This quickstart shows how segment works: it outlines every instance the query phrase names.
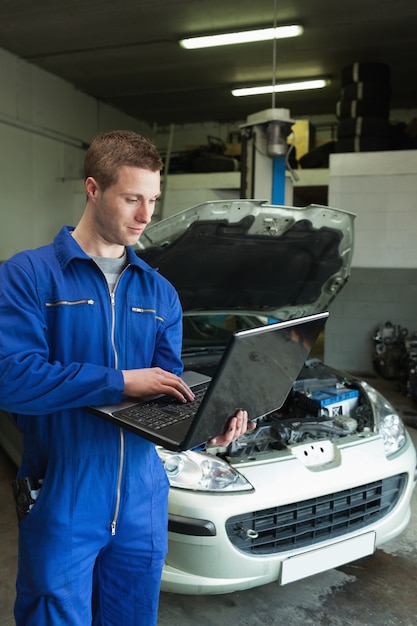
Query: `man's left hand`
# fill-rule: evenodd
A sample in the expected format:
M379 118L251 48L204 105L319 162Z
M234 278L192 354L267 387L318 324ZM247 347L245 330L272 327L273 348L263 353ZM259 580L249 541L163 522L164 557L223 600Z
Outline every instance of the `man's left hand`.
M242 435L248 431L254 430L256 428L256 424L248 419L247 411L242 409L238 409L228 422L227 427L224 433L209 440L207 445L212 446L226 447Z

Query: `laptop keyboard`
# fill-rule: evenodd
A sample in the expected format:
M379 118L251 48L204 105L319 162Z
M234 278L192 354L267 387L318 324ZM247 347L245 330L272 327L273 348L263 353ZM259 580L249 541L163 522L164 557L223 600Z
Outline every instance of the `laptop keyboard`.
M209 383L207 382L196 386L191 389L195 395L194 401L183 404L175 399L169 396L163 396L154 400L116 411L112 414L116 417L120 417L154 430L158 430L178 423L195 415L202 400L205 394Z

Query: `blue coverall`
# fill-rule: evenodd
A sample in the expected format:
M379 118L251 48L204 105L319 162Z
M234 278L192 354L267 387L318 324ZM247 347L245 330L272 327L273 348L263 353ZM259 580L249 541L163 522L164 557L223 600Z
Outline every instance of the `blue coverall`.
M122 369L158 366L177 374L181 373L182 312L177 293L170 283L136 256L133 249L127 248L127 265L110 297L105 277L95 263L82 250L70 235L70 227L64 227L50 246L19 253L0 267L0 407L12 413L23 433L24 451L19 475L43 480L39 496L31 511L19 524L19 556L15 612L16 626L85 626L90 623L109 626L151 626L156 623L161 572L167 548L167 499L169 483L153 444L90 413L85 406L120 402L123 389Z

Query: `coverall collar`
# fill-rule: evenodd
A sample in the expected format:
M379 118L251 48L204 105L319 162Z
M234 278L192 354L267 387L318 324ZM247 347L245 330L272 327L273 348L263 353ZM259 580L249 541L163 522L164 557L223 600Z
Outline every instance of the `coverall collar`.
M66 225L59 232L56 236L53 243L57 258L64 272L66 268L74 259L90 259L89 255L86 254L71 235L71 233L75 227ZM145 271L156 271L155 269L150 267L146 262L139 258L131 246L127 246L126 249L128 265L136 266Z

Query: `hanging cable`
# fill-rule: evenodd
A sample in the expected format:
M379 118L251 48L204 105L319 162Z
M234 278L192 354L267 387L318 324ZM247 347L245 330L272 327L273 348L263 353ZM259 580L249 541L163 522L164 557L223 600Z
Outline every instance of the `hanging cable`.
M275 109L275 97L276 75L276 52L277 40L274 35L273 41L272 62L272 108ZM277 0L274 0L274 16L273 20L274 32L275 33L277 26Z

